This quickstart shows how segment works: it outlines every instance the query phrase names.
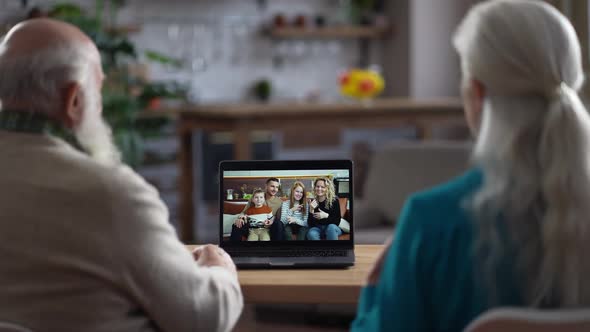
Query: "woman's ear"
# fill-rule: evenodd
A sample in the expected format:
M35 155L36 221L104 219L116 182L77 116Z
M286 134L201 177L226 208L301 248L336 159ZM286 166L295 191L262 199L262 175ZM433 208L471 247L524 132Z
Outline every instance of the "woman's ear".
M62 111L60 115L62 122L67 128L71 129L77 126L81 121L83 114L83 98L81 86L78 83L72 82L68 83L63 93L64 99L64 105Z
M486 95L486 89L483 83L476 79L472 79L472 86L474 98L474 114L478 131L481 125L482 115L483 114L484 102Z
M471 79L471 83L475 99L476 105L480 113L483 106L483 102L485 98L486 92L485 86L484 86L482 82L476 79Z
M463 86L462 94L466 121L473 135L476 136L479 131L481 122L486 91L485 87L482 82L476 79L468 79Z

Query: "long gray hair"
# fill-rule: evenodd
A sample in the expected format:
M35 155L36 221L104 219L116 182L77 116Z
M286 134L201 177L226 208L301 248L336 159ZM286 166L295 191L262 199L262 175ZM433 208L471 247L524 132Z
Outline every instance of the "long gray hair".
M506 259L513 259L523 298L527 305L542 307L552 306L573 307L590 305L590 261L585 255L590 252L590 119L577 93L584 80L582 67L580 46L573 28L567 19L553 7L540 1L522 0L501 0L482 3L473 7L456 31L454 44L461 58L464 80L475 79L482 83L486 90L481 122L472 161L484 172L484 183L471 202L478 232L476 250L486 276L493 276ZM493 277L488 280L493 292L499 289L499 282Z

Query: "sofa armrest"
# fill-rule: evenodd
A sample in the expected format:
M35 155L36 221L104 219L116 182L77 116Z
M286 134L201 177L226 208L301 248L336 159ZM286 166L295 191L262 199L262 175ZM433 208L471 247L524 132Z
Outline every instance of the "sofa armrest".
M239 214L223 214L223 234L224 238L225 236L229 237L231 233L232 230L232 226L238 215Z
M224 201L223 204L223 214L240 214L244 209L247 203L246 201Z

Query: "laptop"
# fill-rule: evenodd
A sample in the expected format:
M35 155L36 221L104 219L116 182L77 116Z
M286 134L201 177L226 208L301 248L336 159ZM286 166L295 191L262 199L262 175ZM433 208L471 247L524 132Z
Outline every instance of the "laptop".
M220 246L228 252L239 268L295 268L299 267L312 268L339 268L354 265L353 174L352 162L348 160L290 160L288 161L221 161L219 171L219 235ZM237 219L240 227L235 226Z

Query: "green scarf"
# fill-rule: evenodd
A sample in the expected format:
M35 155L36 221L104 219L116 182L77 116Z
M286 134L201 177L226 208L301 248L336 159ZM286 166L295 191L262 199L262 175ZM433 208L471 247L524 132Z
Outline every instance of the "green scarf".
M35 112L16 110L0 110L0 130L4 130L11 131L29 133L37 133L39 134L48 132L54 124L50 118L43 114Z

